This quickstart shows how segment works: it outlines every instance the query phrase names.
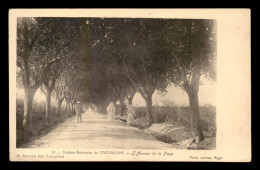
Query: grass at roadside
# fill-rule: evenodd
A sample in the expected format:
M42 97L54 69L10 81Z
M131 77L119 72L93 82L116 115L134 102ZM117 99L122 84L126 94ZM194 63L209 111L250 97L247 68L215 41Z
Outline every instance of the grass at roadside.
M26 135L22 125L23 119L23 100L17 100L16 113L16 146L17 148L21 148L26 147L26 145L35 139L36 139L46 134L56 127L56 126L61 123L66 119L61 119L57 114L57 108L55 107L51 107L50 120L51 121L47 124L45 117L45 102L35 102L33 106L33 128L32 128L34 133L30 135ZM66 111L64 110L66 109L62 108L62 112ZM67 117L69 117L73 116L73 114L72 114Z
M157 106L153 106L153 111L154 123L168 123L186 127L189 128L190 126L190 108L187 106L181 106L179 109L175 106L171 107ZM212 106L208 107L200 107L201 126L202 126L203 131L206 132L214 134L216 133L216 107ZM150 126L147 122L148 121L146 117L146 108L144 107L135 107L135 118L137 123L136 124L137 127L142 129L147 128ZM124 113L125 117L127 115L126 110L127 109L124 109ZM117 110L119 110L119 106L117 104Z
M146 116L146 107L139 107L135 108L135 113L136 113L134 122L131 125L140 129L145 130L143 131L152 134L156 138L161 141L172 144L177 148L182 149L203 149L210 150L216 148L216 108L212 106L208 107L200 107L201 120L201 124L203 132L205 138L202 142L197 145L193 145L186 147L183 143L189 138L190 134L190 126L189 122L190 118L190 108L185 106L178 109L177 107L161 107L157 107L153 107L153 114L155 121L151 126ZM125 112L125 116L121 117L120 115L120 119L126 119L127 117Z

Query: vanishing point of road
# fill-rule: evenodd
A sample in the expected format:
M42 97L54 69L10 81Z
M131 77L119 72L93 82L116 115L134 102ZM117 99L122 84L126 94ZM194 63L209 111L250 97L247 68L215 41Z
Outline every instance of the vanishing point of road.
M129 126L126 123L119 120L111 121L105 118L105 116L95 112L91 110L87 110L82 116L83 122L78 123L76 116L71 117L64 122L58 125L57 127L47 134L35 140L26 147L31 148L39 148L72 149L173 149L173 147L169 144L159 141L151 135L137 128Z

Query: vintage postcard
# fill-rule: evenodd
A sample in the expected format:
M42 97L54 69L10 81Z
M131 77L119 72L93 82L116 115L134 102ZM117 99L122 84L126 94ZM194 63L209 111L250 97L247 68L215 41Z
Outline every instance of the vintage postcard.
M10 161L172 161L201 162L251 162L251 154L251 22L250 9L10 9L9 14L9 105Z

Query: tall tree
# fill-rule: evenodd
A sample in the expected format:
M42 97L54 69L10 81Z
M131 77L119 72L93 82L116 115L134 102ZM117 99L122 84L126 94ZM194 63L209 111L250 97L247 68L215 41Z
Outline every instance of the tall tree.
M126 96L127 92L127 87L128 85L126 81L127 81L127 77L126 77L122 74L121 73L119 69L115 69L118 67L111 67L110 65L110 71L107 71L111 74L109 75L110 79L108 83L110 89L113 96L116 96L114 97L112 98L112 95L111 98L113 103L113 98L119 100L120 106L120 115L124 116L123 115L124 109L124 100ZM116 102L118 100L115 100L115 101Z
M75 24L71 23L68 19L54 18L18 18L17 27L17 65L20 69L22 73L22 80L25 92L24 105L24 112L23 125L25 128L26 132L31 132L32 128L32 106L34 95L36 91L42 84L51 66L55 63L61 59L60 53L71 44L72 40L74 37Z
M142 19L144 20L133 20L129 22L132 24L125 29L124 38L124 42L120 41L120 44L125 44L120 51L122 51L121 55L123 59L122 66L122 70L133 84L144 99L146 103L147 113L151 123L154 121L152 110L152 96L156 89L165 89L167 85L165 76L163 76L168 68L167 56L164 50L163 44L157 43L161 41L160 31L163 26L162 20Z
M67 94L70 90L71 87L77 80L78 82L84 72L78 67L79 60L80 61L78 57L79 57L79 53L75 53L77 54L70 52L73 50L70 50L69 55L68 52L65 54L62 55L67 55L67 56L62 59L57 66L56 69L60 70L59 71L58 78L57 76L54 90L56 95L56 100L58 104L58 109L57 114L61 117L62 117L61 110L61 106L63 102L67 95Z
M200 120L199 102L198 95L200 83L200 79L201 75L206 75L207 77L215 79L215 71L216 49L216 39L215 20L174 20L168 21L167 32L164 34L166 43L169 48L171 54L173 67L171 75L171 81L185 90L189 98L189 102L191 110L190 118L191 134L191 138L190 143L194 142L198 143L204 139L201 127Z
M42 92L45 94L46 98L46 119L47 123L50 123L49 116L50 116L51 100L51 96L53 91L55 87L56 80L58 76L58 75L57 71L58 72L57 68L53 68L55 69L51 71L48 72L50 72L43 81L43 84L41 88Z
M137 89L133 86L131 86L127 88L127 96L126 96L128 103L128 105L132 105L132 102L135 95L137 91Z
M23 124L25 128L26 132L30 132L32 128L32 106L34 95L36 91L41 85L43 81L48 70L53 63L55 63L58 58L55 56L52 58L41 58L40 55L41 51L44 47L44 40L46 35L45 32L50 32L48 26L51 21L47 20L39 20L32 18L18 18L17 31L18 36L17 37L17 43L18 47L17 56L17 66L21 68L22 74L22 80L25 93L24 102L24 113Z
M167 69L167 57L170 57L166 53L163 46L158 47L158 45L165 45L160 43L162 41L161 30L164 26L162 20L136 19L87 19L89 30L94 35L90 39L93 43L91 52L89 57L90 61L87 63L92 63L93 67L90 71L91 82L96 85L88 92L93 93L93 98L101 103L105 106L109 102L114 101L113 95L118 99L121 99L121 104L129 91L128 86L130 85L137 89L145 100L147 104L147 115L153 122L152 107L152 96L155 90L155 89L164 90L168 83L166 77L164 75ZM123 79L129 82L128 83L124 83ZM120 80L118 81L110 81L112 80ZM111 91L114 91L111 96Z

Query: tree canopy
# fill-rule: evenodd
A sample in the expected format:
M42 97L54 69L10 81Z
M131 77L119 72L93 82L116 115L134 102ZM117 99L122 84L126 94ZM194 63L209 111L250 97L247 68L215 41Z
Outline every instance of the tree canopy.
M17 31L17 75L21 77L22 83L25 90L25 100L24 125L28 116L32 116L31 107L35 91L41 86L45 87L46 92L52 93L53 89L56 94L56 99L60 105L65 100L73 106L77 100L94 103L98 106L100 112L105 113L105 109L109 103L119 101L122 109L125 99L128 99L130 105L132 99L136 92L139 92L146 102L147 112L147 116L153 123L152 104L152 96L155 90L165 93L167 87L171 84L181 87L188 94L193 117L191 121L191 127L193 135L193 140L199 140L203 139L199 125L198 94L201 74L205 74L208 78L215 79L216 73L215 67L216 63L216 24L214 20L167 19L127 18L18 18Z

